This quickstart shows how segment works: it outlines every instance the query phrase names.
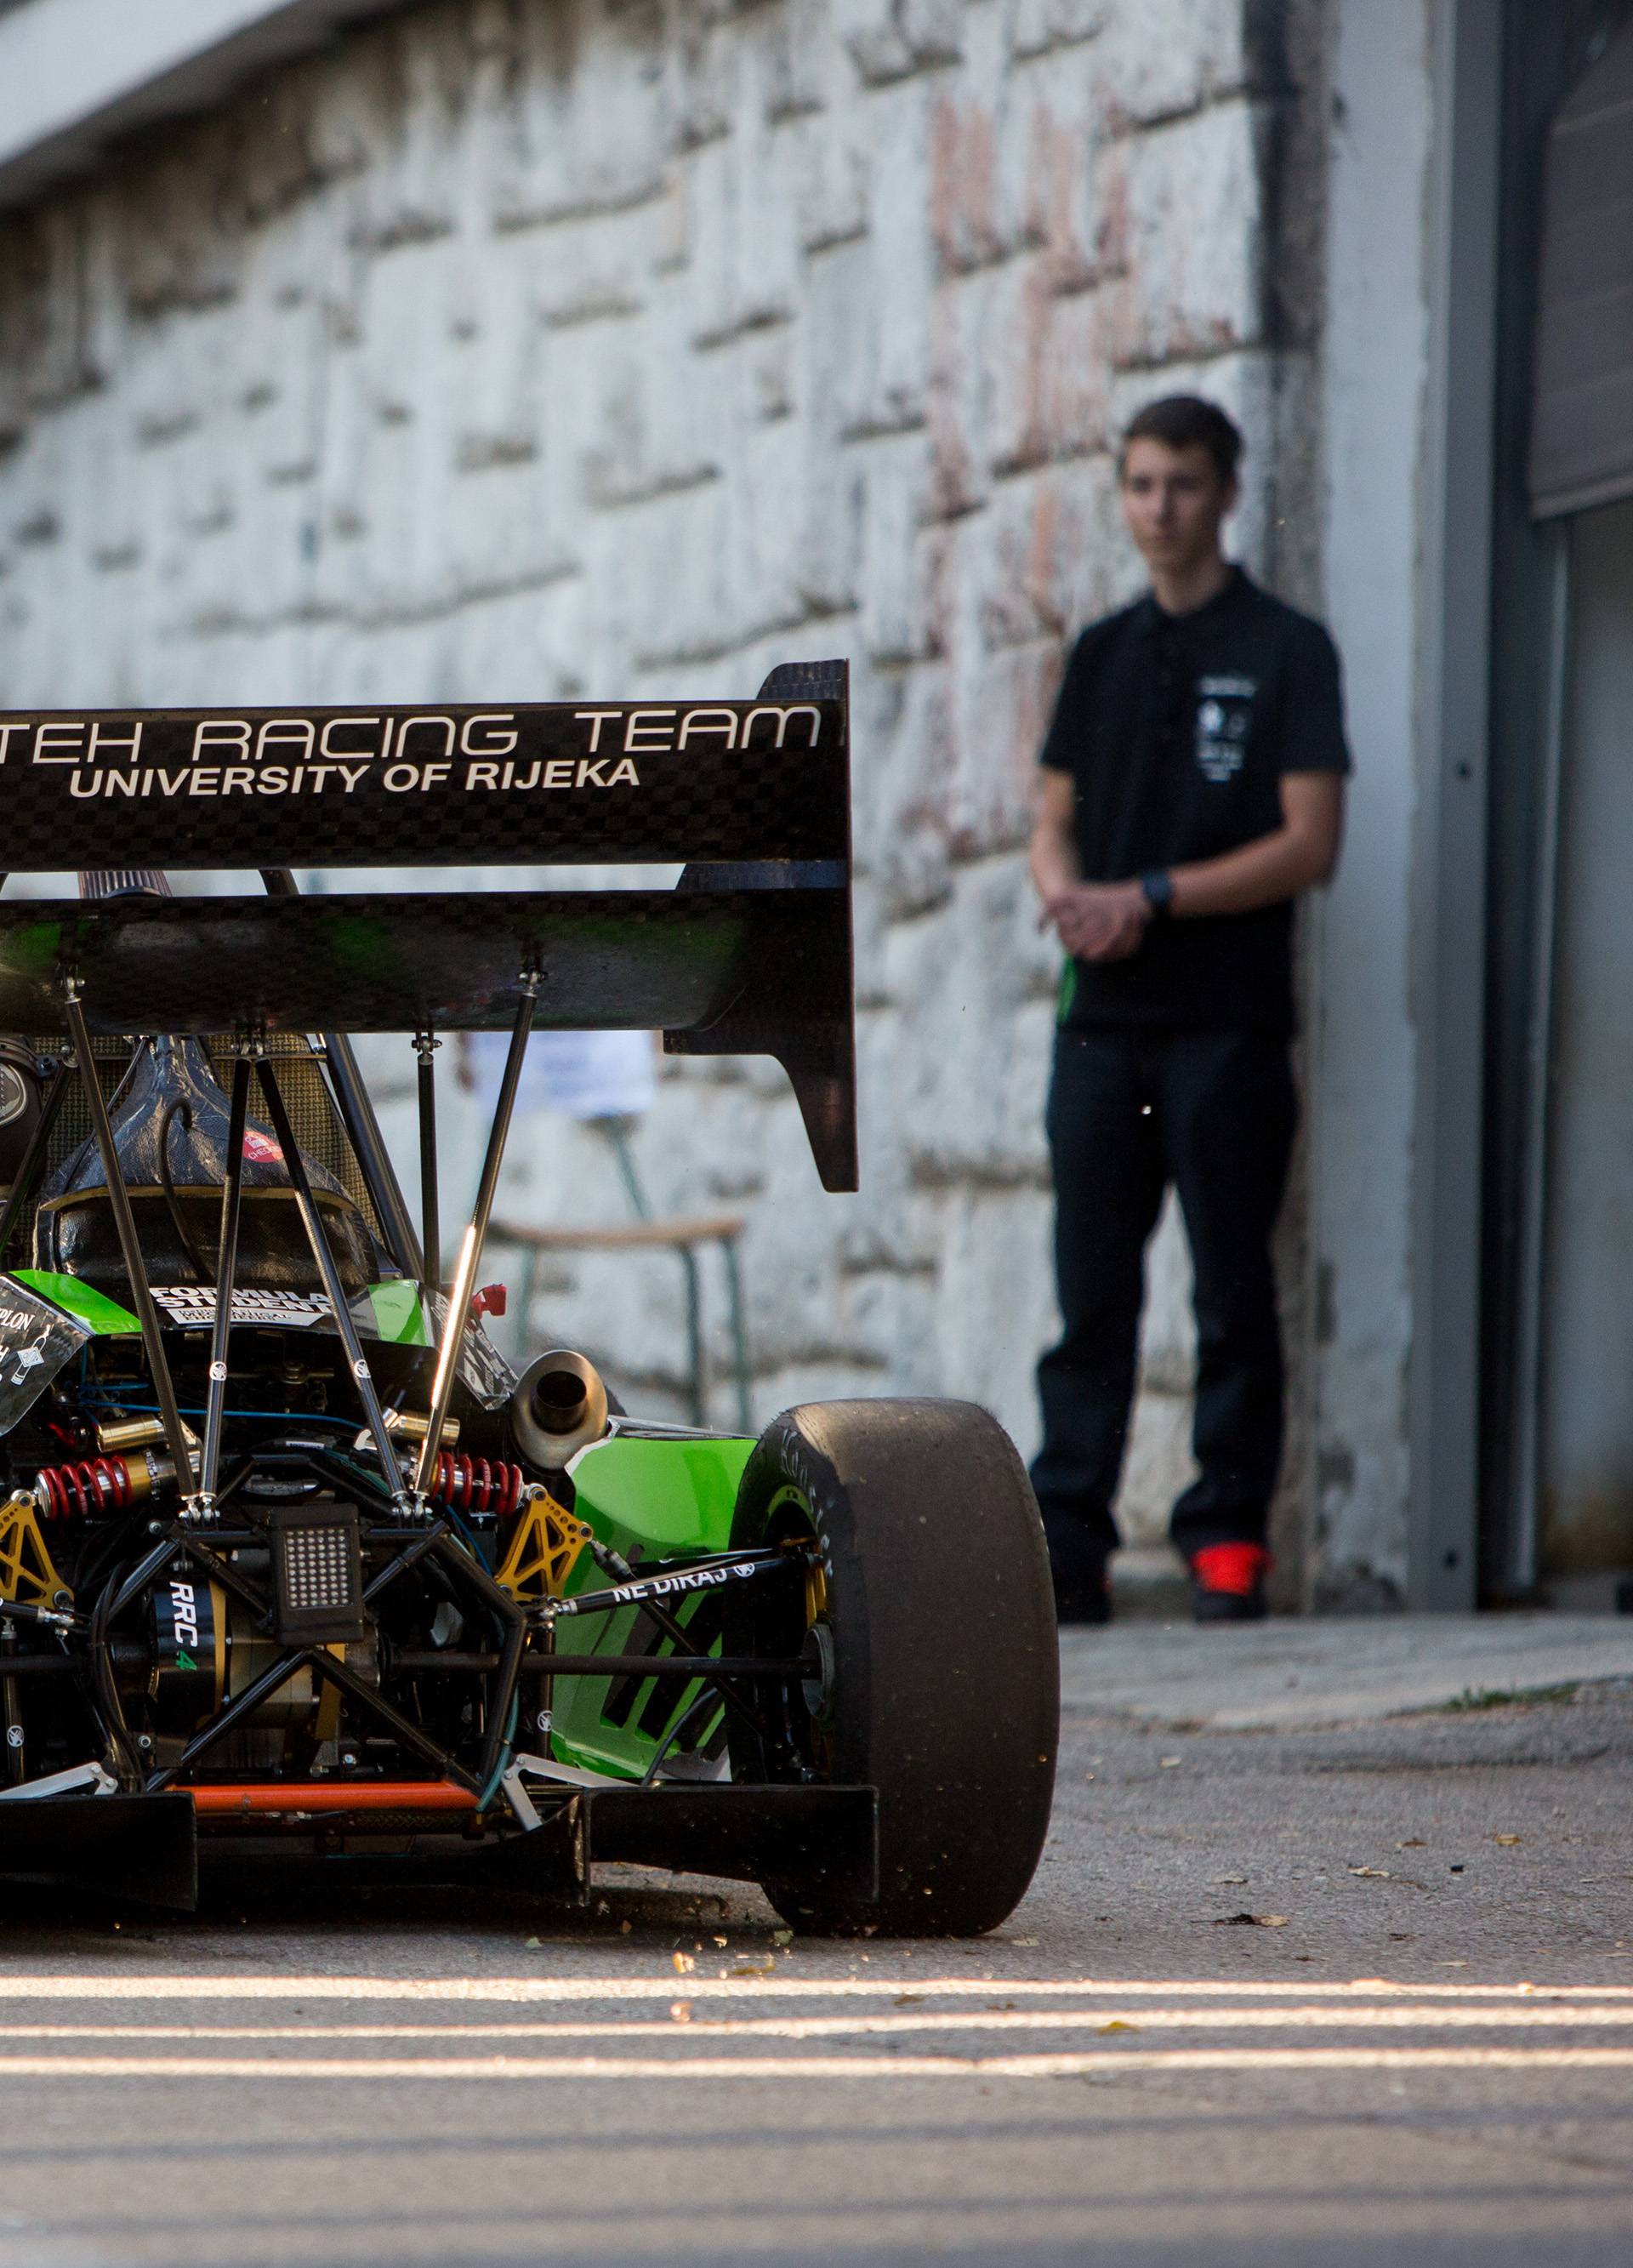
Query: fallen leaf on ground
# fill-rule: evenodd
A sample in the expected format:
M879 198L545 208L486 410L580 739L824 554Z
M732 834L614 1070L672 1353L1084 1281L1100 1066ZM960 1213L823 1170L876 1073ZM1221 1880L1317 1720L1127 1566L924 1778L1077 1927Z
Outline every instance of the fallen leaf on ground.
M1211 1886L1220 1887L1230 1886L1244 1886L1248 1879L1241 1874L1227 1874L1211 1879Z
M678 1974L686 1974L695 1970L696 1964L694 1955L677 1950L672 1954L673 1966Z
M1381 1869L1367 1866L1350 1866L1347 1870L1350 1874L1355 1876L1380 1879L1391 1879L1388 1870Z
M1035 1937L1027 1936L1013 1938L1010 1941L1013 1946L1022 1948L1035 1948L1040 1940Z
M1122 2020L1114 2019L1097 2028L1100 2033L1106 2034L1137 2031L1139 2028L1134 2023Z
M761 1962L744 1961L738 1963L729 1973L734 1977L764 1977L775 1973L775 1960L769 1956Z
M1403 1850L1408 1849L1427 1847L1425 1838L1411 1837L1397 1844L1397 1848Z
M925 1996L915 1993L903 1993L895 1997L893 2005L901 2007L923 2004Z
M678 2000L671 2003L669 2014L673 2021L678 2023L690 2022L692 2014L692 2004L688 2001Z
M1233 1915L1215 1918L1213 1926L1281 1927L1287 1925L1287 1916L1274 1913L1258 1914L1244 1911Z
M781 1947L785 1947L792 1943L793 1933L792 1928L778 1928L772 1932L773 1942Z
M1519 1835L1512 1833L1494 1834L1490 1839L1497 1845L1506 1846L1513 1846L1521 1844L1523 1838Z

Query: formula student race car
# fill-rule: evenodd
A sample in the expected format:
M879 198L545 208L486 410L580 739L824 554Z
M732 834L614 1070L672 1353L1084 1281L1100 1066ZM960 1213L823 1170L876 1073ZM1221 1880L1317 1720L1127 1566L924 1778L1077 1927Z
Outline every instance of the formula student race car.
M846 670L827 664L778 669L747 703L0 716L0 843L12 871L82 870L79 900L0 899L0 1881L51 1881L185 1907L204 1860L325 1862L358 1880L490 1883L583 1903L598 1862L625 1861L754 1881L796 1926L829 1932L979 1933L1004 1920L1034 1872L1050 1801L1058 1700L1050 1586L1036 1509L1015 1449L981 1410L938 1401L832 1403L787 1410L757 1440L640 1420L578 1352L542 1351L515 1373L475 1314L482 1246L531 1027L661 1028L671 1053L769 1053L787 1068L825 1186L856 1187ZM439 1280L434 1048L437 1033L500 1028L511 1038L474 1206L450 1283ZM285 860L337 868L659 861L688 860L672 888L298 895ZM418 1054L423 1218L404 1203L347 1035L411 1032ZM266 895L171 895L160 870L259 868Z

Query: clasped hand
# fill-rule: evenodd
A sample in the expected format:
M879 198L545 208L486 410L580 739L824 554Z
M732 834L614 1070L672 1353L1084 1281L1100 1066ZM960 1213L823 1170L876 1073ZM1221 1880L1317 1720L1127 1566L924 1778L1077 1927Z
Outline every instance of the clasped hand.
M1078 883L1045 900L1040 925L1055 927L1065 949L1075 958L1092 961L1108 961L1129 957L1138 949L1150 917L1150 907L1138 880L1107 884Z

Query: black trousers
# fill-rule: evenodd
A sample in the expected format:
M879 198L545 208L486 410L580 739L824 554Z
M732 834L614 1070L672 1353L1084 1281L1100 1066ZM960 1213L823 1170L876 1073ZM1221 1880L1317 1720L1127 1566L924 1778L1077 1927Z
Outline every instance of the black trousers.
M1038 1366L1045 1440L1032 1471L1057 1580L1096 1570L1119 1540L1110 1510L1122 1469L1135 1386L1146 1249L1168 1184L1176 1188L1193 1259L1198 1350L1192 1446L1201 1475L1173 1506L1170 1534L1184 1555L1220 1541L1262 1542L1282 1454L1284 1368L1269 1242L1284 1195L1298 1111L1285 1044L1252 1030L1145 1034L1104 1030L1058 1034L1047 1122L1056 1199L1056 1261L1063 1334Z

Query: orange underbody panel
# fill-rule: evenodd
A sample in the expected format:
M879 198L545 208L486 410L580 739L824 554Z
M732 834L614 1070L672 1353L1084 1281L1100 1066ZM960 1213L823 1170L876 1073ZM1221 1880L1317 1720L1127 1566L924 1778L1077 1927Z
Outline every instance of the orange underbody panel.
M198 1814L237 1815L277 1813L356 1812L371 1810L442 1812L469 1812L476 1808L473 1792L447 1781L351 1783L271 1783L199 1786L181 1791L191 1795Z

